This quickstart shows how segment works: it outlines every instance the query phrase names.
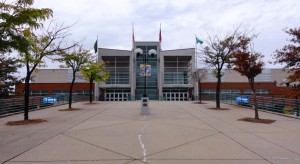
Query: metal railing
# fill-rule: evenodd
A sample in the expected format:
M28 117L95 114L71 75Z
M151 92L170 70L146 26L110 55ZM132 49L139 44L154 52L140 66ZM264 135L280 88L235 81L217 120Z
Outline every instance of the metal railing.
M29 109L30 111L35 110L42 108L56 105L60 105L67 104L69 100L69 95L67 94L58 94L60 95L42 96L33 96L29 98ZM25 104L24 98L13 98L9 99L0 99L0 116L1 116L14 113L18 113L24 111L24 102ZM72 94L72 100L73 102L82 101L87 101L89 100L89 96L85 95L78 95L74 94L73 96Z
M278 98L270 96L264 95L266 96L258 96L256 97L257 101L257 105L260 110L273 112L282 114L295 117L299 117L300 101L297 99ZM221 94L220 97L220 101L223 103L237 105L245 106L249 107L253 107L254 103L254 100L253 95L249 95L229 94Z

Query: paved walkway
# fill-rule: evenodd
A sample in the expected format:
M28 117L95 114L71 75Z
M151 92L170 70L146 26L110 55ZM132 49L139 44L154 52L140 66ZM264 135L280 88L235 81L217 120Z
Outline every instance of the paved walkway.
M261 164L270 163L300 163L300 120L261 112L259 117L278 120L270 125L244 122L236 120L245 117L251 117L255 114L252 110L223 104L222 107L231 108L225 111L217 111L206 108L215 107L213 102L199 105L192 102L172 102L150 101L151 115L143 116L139 115L140 101L134 102L102 102L92 105L87 105L83 103L76 103L72 106L83 110L65 112L57 111L67 106L60 106L29 113L31 118L39 118L48 120L48 122L33 125L9 127L3 124L9 121L19 120L23 118L23 114L0 118L0 163L14 164L27 163L56 164L60 163L107 164L140 164L144 163L157 164L173 164L226 163L257 163Z

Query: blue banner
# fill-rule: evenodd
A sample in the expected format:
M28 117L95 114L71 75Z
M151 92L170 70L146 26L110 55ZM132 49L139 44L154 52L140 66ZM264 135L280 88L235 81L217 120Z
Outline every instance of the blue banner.
M140 76L151 76L151 65L147 64L140 64Z

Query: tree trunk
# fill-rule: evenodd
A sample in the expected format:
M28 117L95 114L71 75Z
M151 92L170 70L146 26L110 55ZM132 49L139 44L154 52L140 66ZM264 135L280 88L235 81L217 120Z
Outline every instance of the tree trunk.
M69 96L69 108L73 108L71 107L72 103L72 93L75 80L75 78L76 72L73 72L73 77L72 82L70 87Z
M198 83L200 93L199 96L199 102L202 103L202 84L200 83Z
M24 102L24 120L29 120L29 113L28 115L29 111L29 98L30 86L30 82L29 84L30 80L30 75L28 72L25 79L25 87Z
M255 119L259 119L258 109L257 105L257 101L256 94L255 90L253 91L254 95L253 93L254 99L254 105L255 115Z
M89 93L90 103L92 103L92 87L93 81L91 77L89 80L90 85L90 89Z
M249 83L251 87L251 89L253 93L254 108L255 112L255 119L259 119L258 108L257 107L257 103L256 92L254 84L254 78L252 79L248 79Z
M220 71L218 71L217 79L218 81L217 80L216 93L216 108L220 108L220 94L221 82L221 78Z

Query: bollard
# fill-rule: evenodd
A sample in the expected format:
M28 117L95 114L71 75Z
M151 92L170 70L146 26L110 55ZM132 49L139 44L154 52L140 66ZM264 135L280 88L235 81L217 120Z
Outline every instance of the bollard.
M149 98L147 97L142 97L141 100L141 115L149 115L150 114L149 109Z

